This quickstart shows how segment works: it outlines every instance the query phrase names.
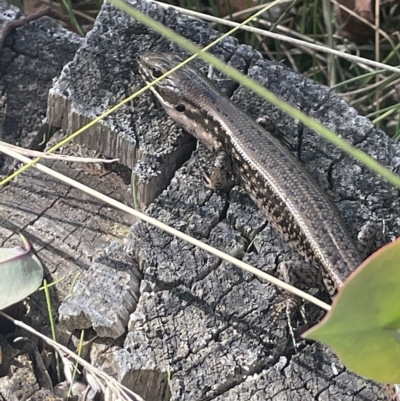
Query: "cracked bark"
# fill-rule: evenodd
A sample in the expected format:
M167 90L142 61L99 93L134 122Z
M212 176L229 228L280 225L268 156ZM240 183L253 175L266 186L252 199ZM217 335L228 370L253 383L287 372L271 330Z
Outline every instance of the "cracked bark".
M347 371L327 348L318 344L306 345L298 352L292 351L284 315L271 325L271 315L283 296L274 288L205 253L144 224L138 223L133 226L125 248L134 256L143 275L138 306L130 317L127 334L115 342L100 340L91 346L92 363L108 370L148 401L162 399L169 383L173 400L324 399L380 400L384 398L378 386ZM137 174L143 208L150 203L147 212L161 220L233 254L268 272L274 272L279 261L296 257L240 188L234 188L228 195L206 191L201 184L201 171L212 163L212 156L201 146L192 154L193 142L167 118L162 109L148 93L81 137L80 141L112 157L118 157ZM92 31L54 85L49 98L48 119L51 124L71 132L142 85L134 60L136 54L145 50L179 51L173 44L106 4ZM239 86L231 98L255 118L266 114L282 128L293 143L300 142L301 160L319 183L331 195L354 238L365 222L385 220L386 230L379 241L386 242L398 235L400 222L398 191L305 128L300 139L297 124L277 110ZM258 52L229 38L214 48L216 54L258 80L277 94L321 121L395 171L399 170L399 147L338 97L280 64L263 60ZM188 19L177 12L162 10L155 3L134 2L140 8L201 45L209 43L217 35L206 24ZM79 250L83 249L77 260L85 260L84 251L92 255L93 247L100 247L95 236L87 245L78 240ZM312 322L319 313L307 305L307 315ZM235 86L226 80L222 86L230 89ZM250 252L246 247L259 234ZM76 268L89 268L82 261ZM168 372L173 375L167 384ZM76 223L84 217L73 218ZM83 205L91 200L84 198Z

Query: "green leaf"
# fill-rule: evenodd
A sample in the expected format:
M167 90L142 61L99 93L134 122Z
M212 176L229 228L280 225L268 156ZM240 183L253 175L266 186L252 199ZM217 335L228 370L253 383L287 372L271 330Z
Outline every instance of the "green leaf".
M394 242L387 245L376 252L361 265L350 277L343 288L335 298L330 311L320 323L304 333L303 338L321 341L332 347L343 363L351 370L363 376L380 382L393 383L400 383L400 238Z
M23 241L24 241L26 249L21 247L9 248L0 248L0 311L13 304L22 300L38 289L43 279L43 269L41 264L37 257L32 252L29 244L25 238L21 235Z

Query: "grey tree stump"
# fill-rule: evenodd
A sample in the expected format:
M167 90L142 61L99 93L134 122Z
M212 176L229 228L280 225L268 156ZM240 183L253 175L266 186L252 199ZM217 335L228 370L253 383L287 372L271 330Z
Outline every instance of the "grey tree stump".
M304 400L325 399L384 400L380 387L347 371L327 348L319 344L303 344L298 352L293 350L285 316L275 321L271 319L275 306L284 298L277 289L185 243L142 223L135 223L127 240L126 249L134 258L143 276L138 304L129 321L127 333L116 342L94 342L91 352L92 363L106 370L147 400L161 400L168 396L174 400ZM145 94L83 135L78 140L112 157L117 157L134 171L141 207L162 221L247 261L268 272L275 272L280 261L296 257L240 188L235 188L228 194L210 192L201 185L202 170L211 164L212 156L201 146L191 153L195 146L192 139L167 118L161 107L150 94ZM181 52L172 44L147 28L106 4L99 15L94 28L52 88L49 98L47 117L49 124L71 132L119 101L144 84L137 73L135 56L146 49ZM387 242L399 235L399 202L397 190L307 129L303 129L300 138L297 124L270 105L229 81L224 81L221 86L237 103L254 117L266 114L278 123L293 143L299 143L301 161L335 202L353 237L373 221L385 227L375 245ZM326 125L398 173L400 156L399 147L336 95L282 65L263 60L259 53L229 38L214 48L213 52ZM163 9L154 3L139 1L132 4L202 46L213 40L218 34L202 22L185 17L175 11ZM318 311L306 305L307 316L315 321ZM257 236L250 251L247 245ZM206 68L199 60L199 68Z

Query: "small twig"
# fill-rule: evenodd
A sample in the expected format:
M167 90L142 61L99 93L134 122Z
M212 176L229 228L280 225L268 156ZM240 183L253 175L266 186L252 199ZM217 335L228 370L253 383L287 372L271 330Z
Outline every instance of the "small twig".
M53 9L46 5L41 7L34 13L22 18L3 23L3 27L0 31L0 52L2 49L5 38L9 35L11 31L15 30L17 28L27 24L32 21L44 16L46 16L66 22L69 26L70 30L71 29L69 17L63 15L59 12Z

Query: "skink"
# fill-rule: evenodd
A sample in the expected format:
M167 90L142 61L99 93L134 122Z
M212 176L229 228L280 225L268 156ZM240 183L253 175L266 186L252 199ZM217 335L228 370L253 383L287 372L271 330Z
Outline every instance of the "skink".
M262 209L283 238L299 252L307 262L319 267L326 287L333 296L342 285L344 281L362 261L335 207L300 163L280 141L261 127L227 97L217 90L208 78L192 66L185 65L151 88L168 114L179 124L214 152L225 152L231 161L232 168L235 176L254 202ZM146 82L151 82L182 61L175 54L147 52L138 57L139 72Z
M211 150L229 156L234 174L251 198L265 213L278 232L302 255L307 262L320 268L326 288L333 297L345 280L359 265L362 259L349 236L336 208L300 163L276 137L262 128L218 90L214 86L201 72L189 65L185 65L151 88L168 114L179 124ZM138 59L139 71L147 83L152 82L182 61L179 57L173 54L148 52L140 55ZM399 400L398 391L394 385L382 385L389 400Z

